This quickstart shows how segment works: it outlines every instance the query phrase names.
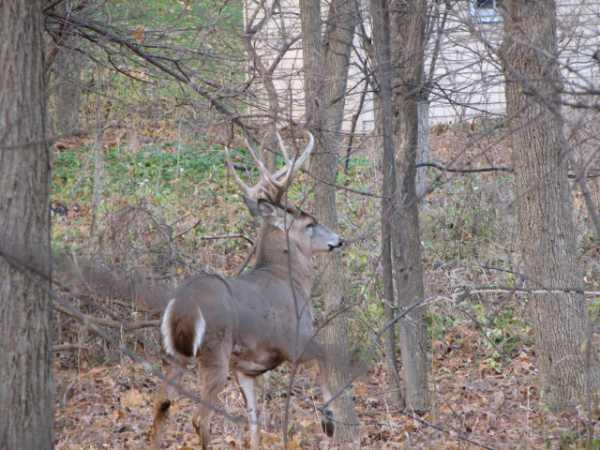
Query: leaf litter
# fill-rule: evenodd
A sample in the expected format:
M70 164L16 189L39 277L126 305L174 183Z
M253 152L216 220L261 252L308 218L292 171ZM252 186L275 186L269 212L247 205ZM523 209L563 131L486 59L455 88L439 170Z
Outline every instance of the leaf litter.
M587 416L583 413L554 415L541 405L534 385L537 375L532 366L530 356L523 354L507 365L501 373L485 368L474 370L467 351L434 362L434 373L431 382L431 409L422 416L401 412L390 403L385 369L379 362L354 382L352 389L361 426L361 448L396 449L465 449L488 448L498 449L577 448L585 442ZM160 385L159 380L134 363L115 366L99 366L86 371L55 367L56 403L55 433L57 450L90 449L145 449L151 446L153 400ZM321 403L320 391L313 367L300 370L294 380L288 428L288 449L327 449L358 448L350 445L330 444L320 431L318 407ZM285 393L289 367L283 366L260 381L261 441L263 448L283 449L283 422L286 404ZM195 403L181 394L177 396L165 429L163 449L199 448L200 444L191 422L195 409ZM215 413L212 424L212 436L215 449L250 449L248 426L242 422L232 422ZM231 376L218 404L234 416L243 418L245 413L241 396ZM185 375L183 385L197 393L201 393L201 386L191 375Z
M287 432L289 449L330 449L355 448L394 449L558 449L597 448L599 412L595 408L553 415L541 402L536 388L538 375L535 366L535 347L525 338L507 355L492 355L494 348L486 348L481 329L464 319L452 307L443 307L433 312L442 316L452 316L451 326L445 327L442 334L431 338L429 386L430 392L430 410L421 416L401 411L391 403L385 363L378 359L368 364L368 369L354 380L351 390L361 426L361 442L357 445L330 443L321 432L318 408L322 402L316 367L312 365L300 369L294 381L289 402L289 423L284 425L289 367L285 365L260 378L261 444L263 448L283 449L283 436ZM151 447L153 401L161 382L140 365L121 358L119 364L104 364L101 357L84 364L63 363L69 351L57 352L54 374L55 390L55 448L60 449L146 449ZM198 217L202 217L207 234L220 234L219 223L240 223L243 206L230 207L220 196L204 197L201 215L197 206L181 205L180 217L185 217L177 226L184 230L195 224ZM191 421L196 407L193 401L177 394L164 434L163 449L180 450L201 447ZM441 289L466 285L491 285L485 272L437 269L439 255L445 255L446 249L435 248L430 255L424 254L426 284ZM242 421L230 421L215 413L212 423L212 438L215 449L250 449L248 426ZM244 254L204 243L200 264L212 271L235 268ZM235 417L245 418L242 396L231 376L218 404ZM80 226L82 235L89 229L84 220L89 211L83 203L79 209L69 208L67 217L56 220L55 228L64 231ZM432 138L437 141L436 157L441 161L452 159L453 135L443 133ZM444 229L463 232L458 241L468 249L479 245L469 230L450 224L446 227L431 227L434 233ZM201 394L201 383L193 375L185 375L183 385L197 394ZM428 208L444 207L443 192L430 196ZM494 165L505 166L510 164L505 152L498 152ZM452 235L439 234L440 242L449 242L448 249L452 251ZM495 246L494 252L513 252L511 245ZM358 204L357 220L366 218L364 204ZM518 334L526 336L532 332L523 325ZM142 357L149 357L141 347L138 351ZM84 348L97 348L87 342ZM155 356L150 363L159 364ZM69 143L62 150L69 150Z

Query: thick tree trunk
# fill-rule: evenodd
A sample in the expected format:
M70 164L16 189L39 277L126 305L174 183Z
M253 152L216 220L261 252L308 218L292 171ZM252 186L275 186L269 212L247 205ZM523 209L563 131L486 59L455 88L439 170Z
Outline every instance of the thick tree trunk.
M352 14L357 8L354 0L334 0L330 6L328 27L323 40L320 0L301 0L300 5L303 40L303 53L307 125L316 133L317 145L311 158L311 171L317 180L315 186L315 204L316 214L325 225L334 230L338 229L335 189L333 185L337 174L339 137L342 122L350 49L354 33L355 19ZM346 320L345 315L345 284L340 255L329 261L322 276L324 290L323 295L328 323L325 329L325 345L329 359L329 374L332 392L336 393L346 385L349 375ZM335 401L337 411L335 440L339 442L357 441L359 434L358 420L351 396L343 392Z
M577 257L576 235L572 218L571 189L567 176L566 152L561 142L562 127L560 105L561 77L557 63L556 8L554 0L523 2L516 0L505 0L506 13L504 18L506 35L501 52L505 63L507 111L512 140L517 191L517 216L522 245L523 270L530 287L564 288L582 286L581 273ZM530 296L529 301L540 380L540 391L545 402L553 409L571 408L581 403L585 395L595 394L599 379L597 354L592 342L587 306L582 295L572 291Z
M49 200L50 188L51 154L46 138L46 118L42 22L43 0L3 0L0 4L0 250L49 278L51 269ZM42 289L9 263L6 258L0 256L0 381L0 402L2 409L0 416L0 449L53 449L53 417L51 331L51 300Z
M426 0L394 0L390 4L392 64L394 68L393 73L393 84L396 88L394 95L394 131L396 147L397 198L400 219L398 229L394 230L396 250L394 254L396 288L398 292L398 305L401 311L424 297L418 203L416 187L416 165L419 142L419 123L418 106L421 101L421 92L422 88L427 4ZM407 407L419 412L425 411L428 406L427 359L427 330L426 307L420 306L415 308L404 318L400 320L400 343L405 383L405 399Z

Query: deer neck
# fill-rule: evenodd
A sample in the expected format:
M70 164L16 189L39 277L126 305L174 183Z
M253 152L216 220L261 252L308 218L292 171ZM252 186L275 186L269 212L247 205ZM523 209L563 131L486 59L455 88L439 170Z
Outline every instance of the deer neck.
M285 232L275 227L268 225L263 225L259 233L259 238L254 269L270 269L279 273L281 277L292 280L295 285L306 298L309 295L312 283L312 277L314 270L311 254L305 254L305 249L299 248Z

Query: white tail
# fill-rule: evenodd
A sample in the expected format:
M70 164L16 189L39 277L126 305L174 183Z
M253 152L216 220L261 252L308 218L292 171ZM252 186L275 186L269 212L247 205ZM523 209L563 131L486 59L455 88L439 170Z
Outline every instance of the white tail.
M246 186L236 174L227 151L228 165L236 182L247 195L244 199L251 214L261 225L259 233L254 270L240 276L226 279L216 275L200 275L187 278L175 293L164 312L160 326L163 350L175 364L164 363L164 374L176 384L181 380L187 357L198 357L204 380L203 399L213 405L224 387L230 369L234 372L246 402L250 422L252 447L256 450L260 447L255 394L255 377L287 361L298 363L315 360L319 363L324 401L329 402L331 394L327 377L327 362L324 347L311 337L312 314L309 301L312 282L313 266L312 257L318 253L339 251L344 244L344 239L318 222L314 217L282 201L286 189L303 162L309 157L315 140L310 136L309 146L295 158L290 158L278 136L286 166L274 174L267 172L249 145L250 151L261 175L260 181L252 188ZM160 449L161 432L175 389L165 381L155 402L154 427L155 448ZM210 422L213 410L201 404L193 417L193 423L199 436L204 450L210 447ZM334 436L333 411L327 409L322 424L327 436ZM270 199L257 199L260 193L267 195Z
M177 323L181 319L177 314L172 314L173 306L176 301L176 298L170 300L163 314L161 325L161 334L163 350L169 356L176 357L179 353L189 357L196 356L201 345L206 327L206 323L204 317L200 308L198 306L197 311L192 311L192 324L191 328L187 323ZM188 343L192 346L189 348L185 347Z

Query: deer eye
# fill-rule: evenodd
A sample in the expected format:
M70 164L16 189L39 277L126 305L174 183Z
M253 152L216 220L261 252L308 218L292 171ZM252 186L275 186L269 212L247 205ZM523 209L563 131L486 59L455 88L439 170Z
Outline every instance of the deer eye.
M306 228L312 228L316 225L312 222L309 222L306 226Z

